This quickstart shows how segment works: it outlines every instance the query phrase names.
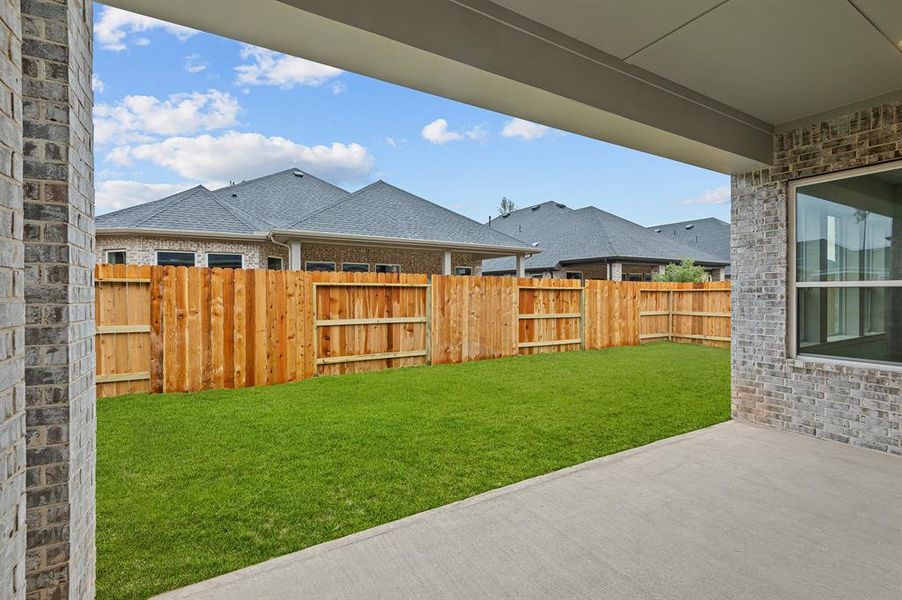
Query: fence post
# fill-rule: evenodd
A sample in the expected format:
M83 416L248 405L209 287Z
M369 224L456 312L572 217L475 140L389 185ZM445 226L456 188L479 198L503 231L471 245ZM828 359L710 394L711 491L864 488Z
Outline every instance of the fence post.
M586 282L583 282L580 291L579 305L580 315L580 324L579 328L580 344L580 349L585 351L586 347L586 303L585 299L586 289Z
M317 309L317 288L316 283L311 277L309 284L312 289L311 307L312 319L312 348L314 372L313 373L314 377L319 375L318 339L318 331L317 322L318 318Z
M672 288L669 290L668 313L668 341L673 341L673 314L674 304L673 302L674 298L673 294L674 290Z
M432 365L432 277L429 277L427 286L425 289L425 316L426 320L425 325L425 340L426 350L425 365Z

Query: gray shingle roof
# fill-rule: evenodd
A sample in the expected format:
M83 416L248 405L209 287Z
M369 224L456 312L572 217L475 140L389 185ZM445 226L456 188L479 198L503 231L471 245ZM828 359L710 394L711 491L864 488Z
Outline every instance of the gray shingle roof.
M178 230L195 231L200 230L227 233L248 234L268 230L266 224L236 208L224 200L217 197L203 186L198 186L162 199L96 217L96 225L98 229L120 228L135 228L153 230Z
M715 218L708 218L665 224L647 227L652 231L680 242L728 262L730 261L730 224Z
M505 234L380 180L361 189L339 202L294 223L290 228L294 230L383 237L410 240L425 240L528 248L526 244Z
M378 181L352 194L305 172L293 168L212 191L198 186L163 199L98 216L96 222L99 234L105 229L179 230L237 234L264 234L277 230L289 230L389 238L416 241L446 242L451 244L501 246L505 248L529 248L523 242L384 182Z
M562 263L609 258L664 261L677 261L687 258L706 264L722 264L726 262L707 253L655 233L635 223L592 206L575 210L554 202L547 202L534 206L518 210L492 221L492 228L537 246L542 252L527 259L525 265L527 269L551 269ZM483 272L512 272L515 268L515 260L510 258L484 260Z
M213 191L218 197L226 199L229 203L272 225L269 229L286 227L309 215L337 202L349 196L349 192L301 170L292 168L222 188Z

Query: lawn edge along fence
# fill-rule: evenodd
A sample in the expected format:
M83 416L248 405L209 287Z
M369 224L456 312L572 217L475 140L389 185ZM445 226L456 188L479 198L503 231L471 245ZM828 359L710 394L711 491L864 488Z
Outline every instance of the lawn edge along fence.
M508 277L451 276L412 274L336 273L98 264L95 270L95 312L97 348L97 395L101 397L140 392L169 392L246 387L298 381L321 374L336 374L429 364L456 363L518 355L631 345L659 339L726 347L730 338L730 283L686 284L535 279Z

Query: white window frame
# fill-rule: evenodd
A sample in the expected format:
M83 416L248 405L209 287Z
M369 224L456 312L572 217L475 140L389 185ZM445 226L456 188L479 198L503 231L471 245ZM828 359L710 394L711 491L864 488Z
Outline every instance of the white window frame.
M283 257L279 256L272 255L266 257L267 261L267 269L269 269L269 262L271 259L275 259L279 260L280 266L279 270L285 270L285 260ZM273 269L271 270L275 270L277 269Z
M304 261L304 270L307 271L309 270L309 264L331 264L333 268L332 272L336 272L336 263L333 261L324 261L313 260L309 261Z
M109 261L108 254L112 252L124 252L126 260L124 264L128 264L127 262L128 256L128 252L126 248L114 248L112 249L106 249L102 252L104 252L104 264L110 264Z
M854 358L799 354L797 325L798 311L798 288L881 288L902 287L902 280L835 281L821 282L797 282L796 252L797 196L798 188L810 185L841 180L888 171L902 170L902 161L896 160L891 162L790 181L787 190L787 238L788 242L787 257L787 356L792 359L802 360L807 362L833 364L843 364L860 368L871 368L898 371L902 371L902 367L899 363L861 360Z
M474 276L474 269L472 266L462 265L455 265L452 269L452 274L460 276ZM460 275L454 272L458 269L469 269L469 274Z
M392 263L376 263L374 265L373 272L380 272L376 269L381 266L384 267L393 267L397 268L397 274L401 274L401 268L400 264ZM394 272L390 271L384 271L381 273L386 273L391 274Z
M159 265L159 254L163 252L180 253L193 255L194 259L194 267L198 266L197 263L197 252L193 251L182 250L168 249L156 249L155 252L155 265Z
M241 259L241 269L245 269L245 256L243 253L233 252L227 252L214 251L210 252L206 252L205 256L206 262L206 266L210 268L209 259L210 255L220 255L233 256L238 255ZM233 267L214 267L217 268L235 268Z
M359 262L341 262L341 272L345 272L345 266L347 265L366 266L366 271L352 271L355 272L365 272L369 273L371 270L369 263Z

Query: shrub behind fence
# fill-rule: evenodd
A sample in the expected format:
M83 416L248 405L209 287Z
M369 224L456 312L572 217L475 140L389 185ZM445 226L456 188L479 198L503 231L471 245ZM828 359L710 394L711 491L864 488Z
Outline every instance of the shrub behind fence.
M137 392L166 392L245 387L297 381L319 374L337 374L426 364L455 363L526 354L631 345L658 339L723 346L729 344L730 283L683 284L560 280L540 280L510 277L434 276L411 274L331 273L180 267L100 265L96 266L97 394L101 397Z

